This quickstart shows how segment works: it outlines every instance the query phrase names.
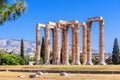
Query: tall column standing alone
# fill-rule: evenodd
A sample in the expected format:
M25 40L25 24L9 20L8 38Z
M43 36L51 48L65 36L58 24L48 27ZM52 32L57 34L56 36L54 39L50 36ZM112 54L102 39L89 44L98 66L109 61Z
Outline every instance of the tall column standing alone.
M100 36L100 40L99 44L100 50L100 60L99 64L104 65L106 65L104 58L104 23L102 19L99 24L100 24L100 34L99 32Z
M45 29L44 33L45 31L45 44L44 42L45 46L44 51L45 52L44 55L44 64L50 64L50 60L49 62L50 58L50 30L48 26L46 26Z
M36 30L36 55L35 53L36 59L36 65L39 65L40 63L40 28L37 23Z

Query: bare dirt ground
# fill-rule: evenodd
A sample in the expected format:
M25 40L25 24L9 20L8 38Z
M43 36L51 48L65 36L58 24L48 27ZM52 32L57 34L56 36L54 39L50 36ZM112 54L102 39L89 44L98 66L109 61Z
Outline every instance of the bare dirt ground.
M69 74L68 72L68 76L60 76L59 73L45 73L42 75L41 75L37 78L29 78L29 75L31 74L35 74L33 73L29 73L21 72L0 72L0 80L120 80L120 74ZM23 78L17 77L19 76L25 76Z

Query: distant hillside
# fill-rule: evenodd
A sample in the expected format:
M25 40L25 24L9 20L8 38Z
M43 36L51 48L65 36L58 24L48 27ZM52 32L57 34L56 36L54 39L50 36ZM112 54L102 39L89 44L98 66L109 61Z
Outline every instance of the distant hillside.
M5 39L0 39L0 50L2 50L6 52L12 52L16 54L19 54L20 52L20 40L12 39L9 40ZM35 51L36 43L32 41L28 41L24 40L25 53L35 53ZM92 49L92 52L98 52L98 50L94 49ZM69 44L69 48L72 48L72 46L73 45ZM51 49L52 51L52 47L51 45ZM80 51L82 50L81 48ZM70 49L70 51L71 51L71 50Z
M12 52L18 54L20 53L20 40L11 39L11 40L4 39L0 39L0 50L2 50L8 52ZM24 41L25 53L30 53L35 52L35 44L36 46L35 42L31 41Z

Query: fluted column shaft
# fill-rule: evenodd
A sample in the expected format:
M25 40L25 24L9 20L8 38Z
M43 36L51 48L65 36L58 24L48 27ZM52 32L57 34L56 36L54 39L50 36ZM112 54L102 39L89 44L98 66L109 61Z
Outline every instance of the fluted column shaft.
M53 50L54 53L53 64L60 64L60 28L55 28L54 31L54 52Z
M40 63L40 28L37 23L36 30L36 55L35 53L36 59L36 65L39 65Z
M75 30L76 29L72 28L72 64L75 64L75 55L76 51L75 50Z
M100 34L99 32L100 36L99 46L100 50L100 60L99 64L104 65L105 65L104 54L104 24L103 20L101 21L100 22Z
M64 63L65 65L69 65L69 54L68 41L68 28L65 28L64 31L64 47L65 45L64 50Z
M77 24L75 27L75 45L76 43L75 47L76 51L75 49L76 53L76 58L75 56L76 59L75 64L78 65L80 64L80 35L79 26Z
M44 51L45 52L44 55L44 64L50 64L50 60L49 62L50 58L50 30L47 25L45 28L45 32L44 30L45 34L45 44L44 42L45 46Z
M64 60L65 62L64 57L65 45L65 38L64 40L65 36L65 34L64 36L65 32L66 31L62 30L62 64L64 64Z
M92 60L92 50L91 45L92 47L91 36L92 38L91 31L91 22L87 22L87 64L89 65L93 65Z
M52 64L55 64L55 48L54 50L55 41L54 36L55 38L54 29L52 29L52 34L53 34L52 38L53 36L52 40L53 38L52 45Z
M83 46L82 51L83 63L83 65L85 65L87 61L87 26L85 24L83 27L83 36L82 34L83 39L83 43L82 48Z

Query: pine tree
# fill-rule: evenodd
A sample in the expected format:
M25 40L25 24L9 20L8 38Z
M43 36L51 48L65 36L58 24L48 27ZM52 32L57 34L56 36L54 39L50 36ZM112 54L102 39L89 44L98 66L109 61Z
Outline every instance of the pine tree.
M115 64L119 64L120 61L119 56L120 56L118 43L117 38L115 38L114 43L112 55L112 63Z
M25 10L26 9L26 5L25 0L11 0L9 3L8 0L0 0L0 24L3 24L5 21L14 20L20 16ZM11 4L10 5L10 3L11 3Z
M41 50L41 54L40 56L43 60L44 58L44 37L42 37L42 41Z
M22 38L21 40L21 50L20 55L24 60L24 42Z

